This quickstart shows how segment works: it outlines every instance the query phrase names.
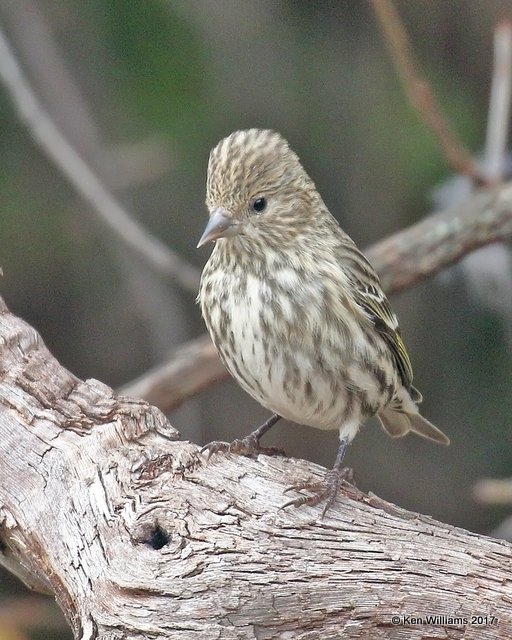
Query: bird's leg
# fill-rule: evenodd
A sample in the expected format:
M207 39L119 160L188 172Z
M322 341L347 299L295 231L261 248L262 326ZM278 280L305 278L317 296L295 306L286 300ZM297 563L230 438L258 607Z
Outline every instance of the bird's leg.
M245 437L241 439L236 439L230 443L221 441L214 441L206 445L201 449L201 453L208 452L208 460L213 453L221 452L232 452L251 457L256 456L261 453L268 455L285 455L282 449L271 447L262 447L260 444L261 437L271 429L281 418L278 414L274 414L260 426Z
M305 495L285 503L282 508L290 506L299 507L303 505L314 506L325 501L325 505L322 512L322 518L334 501L342 479L352 483L353 477L352 469L342 466L344 456L349 443L347 439L343 438L340 443L336 460L332 469L328 471L322 481L314 482L301 482L287 488L285 492L293 490L300 490L312 491L313 495L309 496Z

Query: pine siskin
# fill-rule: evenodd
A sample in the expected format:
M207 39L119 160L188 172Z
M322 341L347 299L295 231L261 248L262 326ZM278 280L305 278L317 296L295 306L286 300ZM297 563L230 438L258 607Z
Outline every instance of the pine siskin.
M364 420L376 414L387 433L397 438L411 431L439 443L449 444L448 437L419 414L420 393L412 386L412 369L396 319L372 266L332 216L294 152L280 135L270 130L251 129L232 133L213 149L209 159L206 203L211 217L197 246L216 240L215 247L203 271L198 299L208 330L226 368L251 396L275 414L263 425L244 439L229 443L214 442L202 448L210 453L228 450L247 454L270 451L260 446L259 440L280 417L321 429L340 429L340 446L334 467L320 483L300 483L289 489L312 491L284 505L314 505L326 500L324 511L331 505L347 469L342 469L343 454Z

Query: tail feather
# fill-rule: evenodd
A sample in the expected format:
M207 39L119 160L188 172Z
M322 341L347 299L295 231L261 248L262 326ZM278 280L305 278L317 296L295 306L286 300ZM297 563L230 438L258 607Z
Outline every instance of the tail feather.
M382 427L390 437L397 438L406 435L411 429L411 423L406 414L388 409L385 409L380 411L377 415Z
M418 413L404 413L387 408L380 411L377 415L382 426L387 433L392 437L401 437L412 431L418 435L425 438L444 445L449 445L450 441L448 437L440 430Z

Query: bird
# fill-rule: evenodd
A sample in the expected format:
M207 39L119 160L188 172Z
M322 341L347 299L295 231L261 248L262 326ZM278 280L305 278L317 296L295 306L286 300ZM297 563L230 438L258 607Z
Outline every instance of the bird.
M449 438L419 413L420 393L413 385L412 367L396 317L384 293L377 272L328 209L296 153L277 131L254 128L233 132L218 143L209 154L205 201L210 216L197 247L213 242L214 248L202 271L198 300L207 329L226 369L248 394L272 413L270 418L253 432L230 443L215 440L201 449L209 455L227 451L248 455L277 452L261 445L259 440L280 418L323 430L339 430L340 443L334 465L320 482L297 482L286 490L300 494L282 506L324 505L323 516L334 501L342 481L350 478L350 470L342 466L346 449L366 420L376 415L385 431L394 438L412 432L437 443L449 445Z

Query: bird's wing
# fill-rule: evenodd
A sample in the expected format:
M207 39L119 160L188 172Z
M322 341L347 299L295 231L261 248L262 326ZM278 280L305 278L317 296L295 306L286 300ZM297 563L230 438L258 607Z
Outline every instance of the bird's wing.
M412 386L413 375L411 363L401 336L398 320L391 307L383 291L377 274L367 258L362 254L349 236L336 224L337 228L332 230L338 241L336 250L335 250L337 261L351 282L354 301L370 320L378 333L384 340L390 349L403 384L406 388L421 396Z
M374 325L376 330L386 342L391 351L404 386L408 389L411 387L413 377L412 366L401 335L397 318L393 311L386 297L380 288L380 285L359 282L355 285L354 294L356 301L363 309L367 314Z

